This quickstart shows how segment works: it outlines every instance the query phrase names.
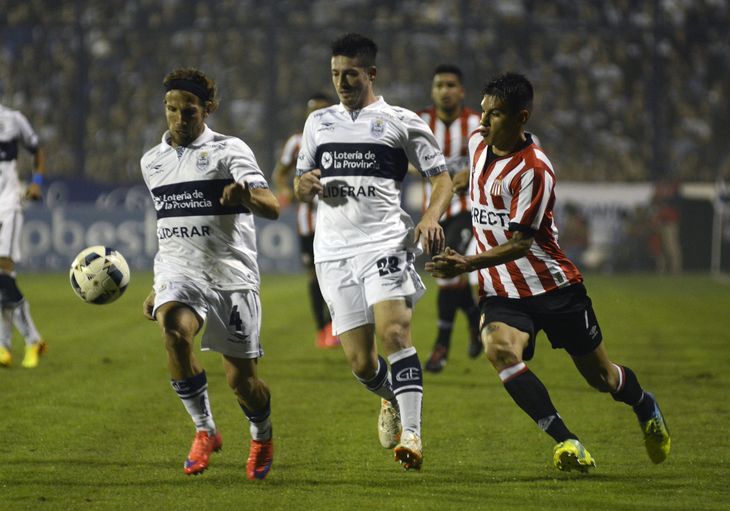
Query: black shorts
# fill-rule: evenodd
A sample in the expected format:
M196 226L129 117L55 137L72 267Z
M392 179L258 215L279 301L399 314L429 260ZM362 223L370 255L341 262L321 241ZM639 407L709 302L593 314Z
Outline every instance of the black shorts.
M445 245L455 250L461 254L465 254L473 235L471 217L469 212L463 212L441 221L440 223L444 231L445 239Z
M540 330L544 330L551 344L554 349L564 349L573 356L581 356L593 352L602 341L602 334L590 299L583 284L578 283L554 291L528 298L516 299L490 296L480 301L482 329L487 323L499 321L529 334L529 343L523 354L524 361L532 359L535 349L535 337Z
M303 266L308 269L314 268L314 254L313 249L314 233L309 235L299 235L300 245L300 260Z

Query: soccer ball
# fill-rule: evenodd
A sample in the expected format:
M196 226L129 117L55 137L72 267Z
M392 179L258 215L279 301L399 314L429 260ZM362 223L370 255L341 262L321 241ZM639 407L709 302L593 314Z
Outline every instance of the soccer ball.
M72 262L69 274L71 286L76 295L87 303L98 304L106 304L117 300L125 291L130 280L130 273L128 265L124 257L116 250L100 245L89 247L81 251Z

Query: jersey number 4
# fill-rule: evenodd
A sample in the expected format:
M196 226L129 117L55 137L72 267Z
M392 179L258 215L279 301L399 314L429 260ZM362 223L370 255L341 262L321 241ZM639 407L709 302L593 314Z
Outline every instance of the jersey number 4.
M242 331L243 323L240 315L238 309L238 305L235 305L231 311L231 313L229 321L229 325L235 327L235 331Z

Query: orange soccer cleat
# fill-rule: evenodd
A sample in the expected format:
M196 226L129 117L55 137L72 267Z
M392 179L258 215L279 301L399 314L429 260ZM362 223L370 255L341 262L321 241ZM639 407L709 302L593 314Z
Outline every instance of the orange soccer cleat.
M222 439L221 434L217 432L211 436L208 431L197 431L194 440L184 465L184 473L188 475L196 475L201 473L208 468L210 453L221 450L222 446Z
M246 470L247 478L251 480L257 479L262 480L266 477L271 467L273 459L273 441L270 439L266 441L251 440L250 445L249 457L248 457Z

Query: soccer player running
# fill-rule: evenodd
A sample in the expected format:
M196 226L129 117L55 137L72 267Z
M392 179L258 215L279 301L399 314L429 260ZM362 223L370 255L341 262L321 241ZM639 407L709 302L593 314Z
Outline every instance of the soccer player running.
M307 272L309 278L308 289L312 310L317 328L317 335L314 344L319 348L333 348L340 345L339 338L332 333L331 319L318 283L314 266L314 256L313 245L316 220L317 197L311 202L299 202L297 209L297 231L299 236L301 261ZM301 133L295 133L287 139L272 175L272 179L279 195L279 199L283 206L291 201L294 195L291 181L296 169L296 161L300 149ZM308 98L307 107L308 114L331 105L332 101L327 95L320 93L315 93Z
M480 120L479 114L463 105L465 93L463 85L463 73L459 67L449 64L443 64L436 67L432 75L431 97L434 105L417 113L429 125L442 149L452 176L468 168L468 136L478 128ZM438 287L437 301L438 315L438 333L432 352L424 367L426 371L438 373L445 367L450 349L453 326L457 310L462 310L467 316L470 334L468 352L471 358L477 358L484 349L478 334L479 308L474 298L470 283L465 274L448 279L436 279ZM440 221L445 234L445 244L464 254L472 241L471 205L466 188L453 195L451 202ZM430 183L424 180L424 208L428 203L431 191Z
M143 303L143 315L158 322L165 345L172 385L195 424L196 435L184 465L184 474L199 474L208 467L210 454L222 447L221 435L214 421L208 396L206 374L193 352L194 337L206 323L200 349L221 352L227 381L250 424L251 441L246 471L248 479L263 479L271 467L273 452L269 388L257 375L257 361L263 354L259 338L261 317L258 268L253 214L275 220L279 214L279 202L270 190L251 150L242 140L212 131L204 121L218 107L214 81L197 69L174 69L164 79L164 108L168 128L160 144L148 151L141 159L142 174L152 196L157 214L158 253L155 258L153 290Z
M22 199L37 201L43 197L41 187L45 170L45 157L37 136L27 119L21 112L0 105L0 315L0 367L10 367L12 363L11 344L14 324L25 340L25 350L22 366L26 368L34 368L38 366L39 358L47 349L47 344L41 337L31 316L29 303L18 287L16 280L15 263L21 257L20 240L23 221L22 208ZM34 155L32 178L24 193L20 183L17 170L18 147L19 143Z
M508 73L489 82L483 91L481 128L470 139L472 220L478 246L477 255L466 256L448 248L425 266L435 277L446 278L478 270L482 315L482 336L487 356L511 397L555 442L553 461L558 470L587 470L595 465L595 461L573 432L568 429L552 403L546 388L526 364L534 355L536 334L543 329L553 347L565 349L582 375L591 386L632 407L638 418L650 459L655 463L663 462L670 452L670 435L656 400L652 394L643 390L633 370L611 362L603 343L601 331L578 269L564 254L557 243L557 229L553 220L555 176L553 165L524 129L531 113L533 96L532 85L523 75Z
M429 128L414 112L390 105L374 93L377 46L371 39L358 34L348 34L332 42L331 76L341 104L311 113L305 124L294 187L300 200L309 201L319 195L314 248L316 272L324 297L332 316L334 333L339 336L347 359L356 378L369 390L382 398L378 429L381 446L394 449L395 458L406 469L419 469L423 460L421 436L421 410L423 390L421 365L411 339L412 308L426 290L413 265L420 241L428 254L442 251L444 244L443 230L438 221L451 197L451 180L441 151ZM431 201L417 226L401 207L400 186L407 172L409 161L434 184ZM390 371L384 358L378 355L374 335L379 339L390 364Z

